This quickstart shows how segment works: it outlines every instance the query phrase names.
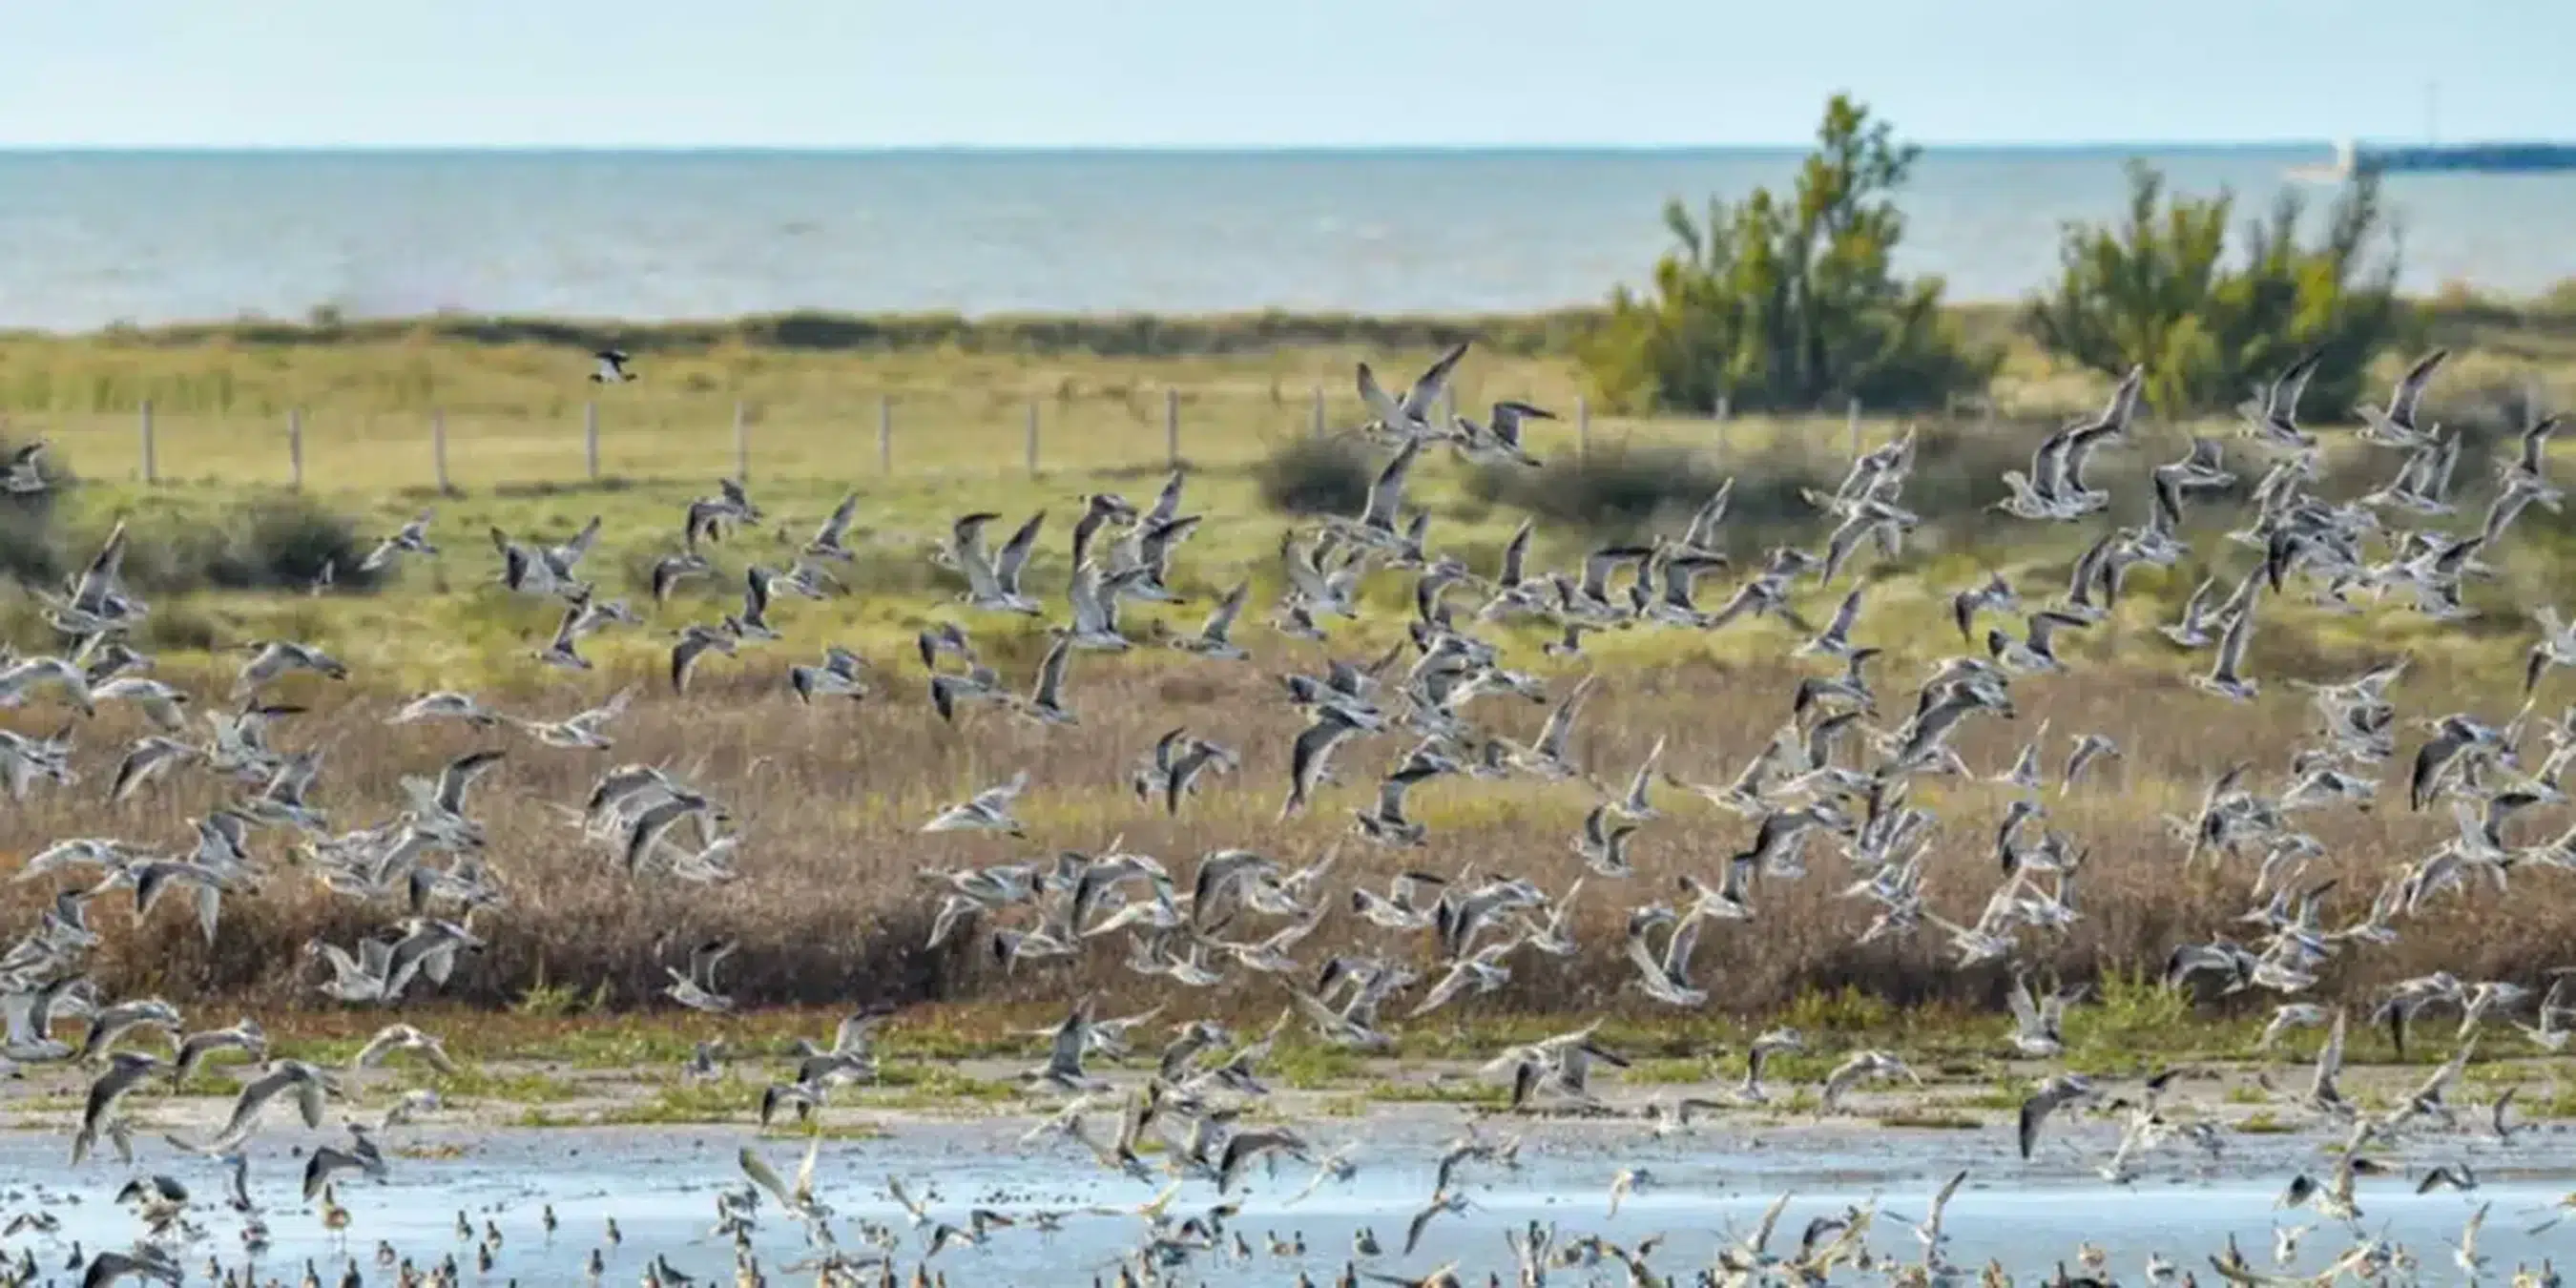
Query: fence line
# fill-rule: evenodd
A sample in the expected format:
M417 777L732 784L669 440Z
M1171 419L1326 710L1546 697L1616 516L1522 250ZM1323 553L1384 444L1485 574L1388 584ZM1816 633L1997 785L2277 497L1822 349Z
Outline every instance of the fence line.
M299 490L316 481L328 486L331 454L348 449L328 436L308 440L314 425L303 406L285 411L286 483ZM1023 406L1021 468L1031 478L1042 477L1047 469L1047 434L1091 429L1077 424L1072 402L1058 395L1062 408L1051 417L1044 396L1028 398ZM1179 469L1189 461L1185 402L1212 407L1218 420L1232 420L1222 400L1202 404L1175 386L1161 388L1161 464ZM606 480L605 446L615 431L599 400L583 400L580 413L581 476L594 486ZM161 435L166 419L148 399L137 404L137 477L148 486L164 481ZM1721 464L1732 450L1733 410L1724 394L1713 398L1706 419L1681 423L1703 426L1705 430L1684 432L1681 442L1708 452ZM427 481L443 496L457 491L449 454L451 428L446 407L433 407L425 414L430 459ZM735 477L747 480L751 472L754 426L765 418L754 403L737 400L730 406L731 468ZM888 393L874 394L876 470L880 476L892 477L896 464L897 397ZM1575 395L1563 423L1571 432L1570 454L1578 464L1596 459L1594 411L1587 396ZM1324 385L1310 390L1306 430L1319 438L1334 433L1336 426ZM1864 405L1853 397L1842 406L1846 453L1856 460L1864 446ZM663 407L651 419L651 434L666 454L674 417ZM1057 458L1060 467L1084 468L1098 459L1078 453ZM1139 430L1151 424L1150 405L1127 404ZM1147 440L1134 442L1135 455L1114 463L1135 466L1149 459ZM308 447L325 451L318 475L308 475ZM1990 402L1975 406L1982 424L1993 424L1997 413ZM1620 420L1612 443L1623 446L1629 442L1630 424ZM1271 407L1294 404L1274 386L1268 399ZM712 456L722 440L710 432L703 441ZM931 453L940 457L957 450L952 442ZM523 449L531 438L522 432L512 446ZM1968 406L1963 402L1950 409L1954 420ZM1676 421L1663 418L1668 433ZM1356 419L1337 428L1356 428Z

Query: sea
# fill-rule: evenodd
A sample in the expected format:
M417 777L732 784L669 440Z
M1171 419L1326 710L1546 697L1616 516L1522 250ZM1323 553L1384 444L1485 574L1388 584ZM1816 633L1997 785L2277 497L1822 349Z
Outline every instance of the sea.
M1802 155L1783 150L1063 152L0 152L0 328L65 331L243 317L402 316L444 311L644 319L701 318L803 309L861 312L1349 311L1375 314L1533 310L1602 300L1616 283L1642 281L1671 240L1659 213L1669 197L1693 205L1791 181ZM2065 223L2124 217L2126 161L2155 164L2182 193L2236 192L2245 219L2291 190L2321 210L2333 187L2291 173L2328 157L2323 146L2181 149L1929 149L1900 197L1907 221L1901 268L1944 276L1955 299L2004 301L2036 290L2054 273ZM2393 176L2386 189L2403 233L2403 285L2527 296L2576 275L2576 174Z

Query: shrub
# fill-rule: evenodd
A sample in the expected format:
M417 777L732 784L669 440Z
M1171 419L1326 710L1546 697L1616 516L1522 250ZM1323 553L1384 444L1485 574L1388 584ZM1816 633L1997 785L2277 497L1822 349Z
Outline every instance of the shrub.
M1677 529L1710 495L1725 478L1689 451L1662 447L1638 447L1596 451L1581 460L1563 456L1535 470L1511 466L1485 466L1468 475L1465 486L1472 497L1529 511L1552 524L1579 526L1599 537L1618 539L1668 527Z
M351 520L298 495L287 494L228 505L211 513L191 505L156 508L127 517L130 538L123 566L125 580L144 595L205 590L301 590L311 585L329 563L335 591L366 592L377 588L380 577L359 567L370 546ZM55 523L52 510L14 518L6 505L0 505L0 566L28 581L55 586L89 559L106 535L106 523L97 516L76 524Z
M1333 514L1356 515L1362 510L1377 473L1383 466L1358 439L1347 437L1300 437L1278 445L1253 468L1262 501L1274 510L1297 515Z
M2234 196L2225 189L2213 198L2169 197L2159 171L2131 163L2129 213L2119 226L2071 223L2062 235L2060 279L2052 290L2028 302L2023 315L2027 334L2051 353L2115 377L2142 363L2148 374L2147 397L2161 410L2175 415L2232 405L2302 354L2314 351L2322 356L2303 403L2313 416L2340 415L2362 391L2367 367L2379 352L2403 340L2409 325L2395 293L2400 258L2392 234L2384 257L2370 254L2386 228L2377 177L2363 174L2342 189L2327 214L2322 239L2312 246L2299 240L2305 202L2295 190L2284 190L2269 216L2245 225L2242 265L2224 263Z
M1698 221L1677 200L1667 204L1663 217L1679 246L1656 263L1652 290L1641 298L1623 286L1612 295L1609 318L1577 351L1600 394L1622 410L1654 408L1705 412L1723 395L1736 409L1804 410L1856 396L1875 409L1938 407L1954 394L1984 389L2001 355L1971 350L1942 310L1940 278L1901 279L1891 269L1904 220L1888 196L1903 183L1918 149L1894 142L1890 126L1842 95L1826 107L1817 142L1788 198L1760 188L1738 203L1712 198Z
M0 573L28 584L55 585L64 575L65 565L52 540L61 491L77 481L51 452L37 458L38 474L49 485L44 490L29 492L0 492ZM0 460L16 452L20 444L0 437Z
M238 516L230 525L230 538L223 553L207 565L204 579L221 588L304 588L331 568L334 587L353 590L372 589L378 577L360 566L368 551L350 519L296 495L252 505L246 517Z

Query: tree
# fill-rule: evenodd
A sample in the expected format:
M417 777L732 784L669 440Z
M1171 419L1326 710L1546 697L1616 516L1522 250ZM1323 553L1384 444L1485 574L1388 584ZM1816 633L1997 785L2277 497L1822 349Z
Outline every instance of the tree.
M1609 319L1579 351L1595 387L1617 407L1707 411L1721 395L1741 409L1807 410L1856 396L1872 407L1938 406L1953 393L1984 388L1999 357L1970 351L1940 308L1943 286L1940 278L1900 279L1891 266L1905 223L1890 194L1902 186L1919 151L1845 95L1828 102L1817 138L1787 199L1761 187L1735 203L1712 197L1697 220L1678 199L1667 203L1663 217L1677 245L1656 263L1649 293L1614 290Z
M2299 239L2307 202L2296 190L2284 190L2267 218L2245 223L2241 266L2226 263L2233 192L2204 199L2167 194L2163 175L2140 161L2129 164L2129 212L2118 226L2075 222L2062 233L2060 280L2023 310L2024 329L2044 350L2114 377L2143 363L2150 402L2173 415L2229 406L2303 354L2317 351L2321 360L2303 401L2313 416L2340 415L2353 404L2373 356L2406 339L2408 325L2395 291L2400 259L2396 238L2384 215L2376 175L2359 174L2337 194L2314 246ZM2374 260L2372 250L2386 232L2389 253Z

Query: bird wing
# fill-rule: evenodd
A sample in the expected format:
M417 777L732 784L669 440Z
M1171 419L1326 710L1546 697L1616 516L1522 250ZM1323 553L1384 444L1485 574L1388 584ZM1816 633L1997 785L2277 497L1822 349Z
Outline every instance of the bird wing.
M1594 683L1594 675L1586 675L1552 712L1544 723L1535 744L1536 748L1551 755L1562 755L1564 743L1581 705Z
M2047 1116L2055 1108L2055 1101L2048 1093L2042 1092L2025 1099L2020 1108L2018 1119L2017 1140L2020 1156L2026 1160L2032 1156L2039 1134Z
M246 1136L269 1101L282 1091L294 1077L292 1070L281 1067L245 1085L237 1098L235 1106L225 1125L215 1139L222 1141L236 1141Z
M1534 520L1524 519L1508 542L1502 555L1499 583L1504 586L1517 586L1523 581L1527 554L1534 530Z
M1696 914L1684 916L1668 940L1664 957L1663 971L1667 978L1677 984L1686 984L1689 976L1690 965L1705 917Z
M1356 388L1359 396L1373 418L1391 428L1400 427L1404 420L1403 407L1378 382L1369 364L1364 361L1357 364L1356 375Z
M2311 1090L2320 1092L2331 1086L2342 1065L2347 1029L2348 1013L2339 1007L2335 1012L2326 1042L2319 1052Z
M809 1137L809 1146L797 1173L794 1193L802 1205L810 1206L813 1200L813 1182L818 1162L821 1136L818 1132Z
M299 1113L308 1129L317 1129L322 1126L325 1113L325 1087L318 1074L304 1073L295 1079L295 1088Z
M1028 771L1023 769L1016 772L1012 779L978 793L971 800L977 808L989 810L1001 810L1014 801L1027 787L1029 779Z
M691 950L688 977L713 991L715 967L738 948L740 942L736 939L709 940Z
M401 1025L389 1025L375 1034L371 1040L356 1053L351 1062L351 1069L363 1069L377 1066L401 1040Z
M1665 975L1664 963L1651 949L1648 938L1651 928L1658 922L1656 918L1641 918L1632 914L1627 939L1627 953L1632 963L1647 976L1660 977Z
M2323 356L2321 351L2312 351L2302 356L2281 372L2271 385L2267 398L2266 412L2268 416L2286 423L2293 419L2306 387L2319 367Z
M898 1176L889 1175L887 1183L890 1196L917 1220L926 1219L926 1212L922 1204L909 1193L908 1189Z
M799 1206L794 1200L791 1191L771 1166L750 1147L745 1145L738 1153L738 1166L748 1179L767 1192L783 1207L792 1209Z
M500 749L486 749L469 753L450 762L443 768L438 780L435 798L440 805L451 812L462 813L464 795L473 782L506 755Z
M1045 510L1038 510L1017 529L1001 549L995 564L995 575L1006 590L1017 591L1018 580L1029 558L1046 516Z
M2244 653L2249 645L2254 623L2254 614L2250 602L2233 615L2221 640L2214 674L2237 677Z
M1471 346L1463 340L1442 353L1415 381L1403 399L1402 408L1410 420L1427 422L1440 396L1444 391L1455 368Z
M2007 996L2009 1008L2017 1024L2026 1031L2038 1028L2041 1018L2035 1006L2026 978L2016 974Z
M2447 358L2447 349L2437 348L2413 364L2398 382L2387 417L2401 423L2412 424L2416 417L2420 401L2432 377Z
M1043 657L1036 682L1034 700L1044 705L1060 705L1062 683L1071 653L1071 637L1059 637Z
M1370 489L1361 519L1364 525L1392 529L1401 507L1407 474L1420 449L1420 441L1408 441L1382 469Z
M817 543L822 544L836 544L841 540L853 520L858 500L858 493L852 492L846 495L827 518L817 534Z
M1237 583L1222 596L1203 629L1203 634L1213 638L1223 636L1239 616L1248 595L1249 581Z

